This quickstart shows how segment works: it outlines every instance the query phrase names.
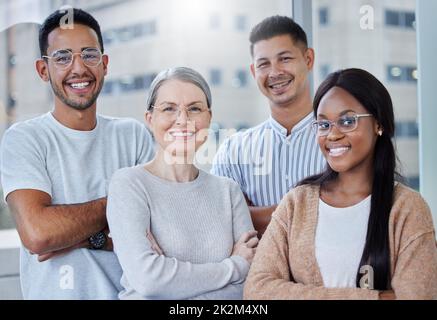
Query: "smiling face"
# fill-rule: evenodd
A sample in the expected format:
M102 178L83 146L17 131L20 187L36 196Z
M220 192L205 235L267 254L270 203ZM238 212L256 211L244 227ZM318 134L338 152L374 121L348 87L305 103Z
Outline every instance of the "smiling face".
M331 129L328 135L317 138L320 147L330 167L336 172L340 173L352 172L358 170L364 170L371 173L373 162L373 158L375 146L377 140L379 127L377 121L372 117L363 117L358 119L358 125L356 129L352 131L344 133L340 132L334 124ZM368 111L363 105L344 89L338 87L334 87L327 92L320 102L317 112L317 120L327 120L334 121L343 116L358 114L368 114Z
M251 71L261 92L268 98L272 106L276 106L287 105L293 102L298 97L309 90L308 73L312 70L314 59L314 53L312 49L305 49L303 45L297 44L293 41L290 35L279 35L266 40L262 40L254 44L253 53L253 63L251 66Z
M76 54L71 65L64 69L58 68L52 59L37 61L37 68L41 78L46 81L50 81L52 87L55 95L55 106L65 106L79 110L84 110L94 105L97 98L102 88L107 71L108 57L105 55L102 56L102 62L98 66L92 67L86 66L81 59L79 54ZM47 55L51 56L55 51L68 49L74 53L79 53L86 48L95 48L100 49L97 34L90 27L80 24L75 24L73 29L67 29L55 28L48 36L48 44Z
M158 90L157 97L154 105L156 109L146 112L146 121L154 136L156 141L160 148L170 155L186 157L188 155L193 155L207 139L209 126L211 119L211 111L208 109L206 96L200 88L191 83L178 80L166 80ZM182 110L174 115L169 114L169 108L180 108L182 105ZM196 111L203 110L203 112L189 115L185 108L191 107Z

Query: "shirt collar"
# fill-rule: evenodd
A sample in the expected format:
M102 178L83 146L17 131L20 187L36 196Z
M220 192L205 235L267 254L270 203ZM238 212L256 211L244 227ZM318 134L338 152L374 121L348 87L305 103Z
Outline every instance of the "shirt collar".
M300 121L292 128L290 136L293 135L299 134L301 131L306 129L310 126L314 119L313 114L311 111L307 116L306 116ZM269 121L271 126L273 130L279 134L284 137L287 137L287 129L284 127L278 122L270 115L270 117Z

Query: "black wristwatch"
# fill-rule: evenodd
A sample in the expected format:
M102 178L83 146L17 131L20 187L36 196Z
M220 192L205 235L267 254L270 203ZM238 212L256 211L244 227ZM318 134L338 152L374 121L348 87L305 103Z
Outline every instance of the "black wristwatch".
M101 231L90 237L89 238L88 240L90 244L90 249L95 250L99 250L104 248L107 241L107 237L105 233L102 231Z

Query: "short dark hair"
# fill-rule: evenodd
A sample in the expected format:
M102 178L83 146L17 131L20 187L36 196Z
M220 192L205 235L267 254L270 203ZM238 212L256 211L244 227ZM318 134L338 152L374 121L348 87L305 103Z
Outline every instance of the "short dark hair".
M250 47L251 55L253 56L254 45L258 42L262 40L266 40L276 36L289 34L294 42L303 44L305 46L305 50L308 46L307 35L300 25L298 24L292 19L286 16L275 15L264 19L253 28L250 34L250 38L249 39L251 44Z
M48 47L48 35L56 28L60 27L61 23L61 19L65 16L69 9L63 10L59 9L61 10L57 10L47 17L41 26L39 30L39 42L40 52L41 56L46 55ZM103 40L99 24L90 14L81 9L73 8L73 24L81 24L89 27L96 32L102 53L104 52Z

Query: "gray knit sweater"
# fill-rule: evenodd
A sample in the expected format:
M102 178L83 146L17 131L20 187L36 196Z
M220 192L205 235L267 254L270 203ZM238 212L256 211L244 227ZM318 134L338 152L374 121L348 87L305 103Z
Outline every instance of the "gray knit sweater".
M125 168L117 171L110 182L107 207L107 217L115 252L123 269L121 283L124 289L118 296L123 299L242 299L242 285L248 273L249 263L241 256L230 256L235 242L239 239L242 233L253 229L249 211L242 193L238 185L228 178L217 177L200 170L198 177L193 181L185 183L171 182L152 175L142 165L130 168ZM147 229L151 231L165 255L159 255L151 249L150 243L146 236Z

